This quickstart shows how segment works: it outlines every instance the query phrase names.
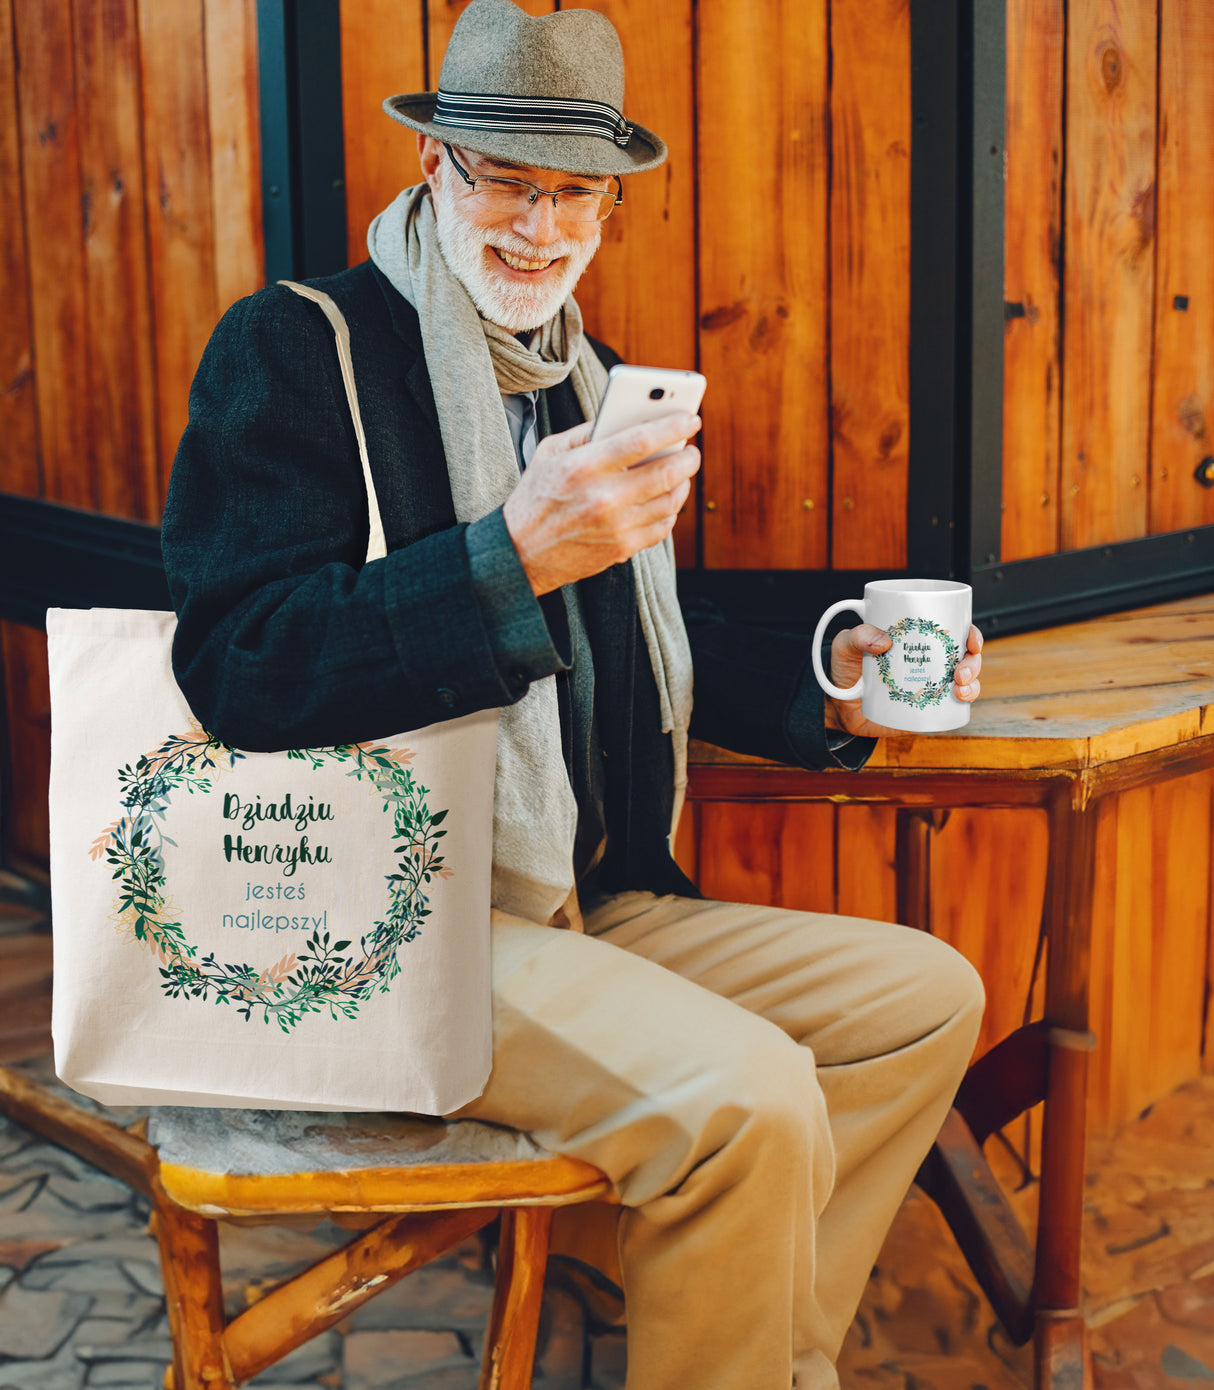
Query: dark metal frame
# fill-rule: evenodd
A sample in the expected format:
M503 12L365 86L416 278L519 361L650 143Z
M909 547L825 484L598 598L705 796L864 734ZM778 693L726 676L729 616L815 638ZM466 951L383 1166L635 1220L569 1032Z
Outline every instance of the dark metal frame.
M0 618L36 628L44 628L47 607L108 607L170 610L171 606L161 555L159 527L81 510L49 502L0 493Z
M339 0L257 0L263 211L267 282L323 276L343 270L347 263Z

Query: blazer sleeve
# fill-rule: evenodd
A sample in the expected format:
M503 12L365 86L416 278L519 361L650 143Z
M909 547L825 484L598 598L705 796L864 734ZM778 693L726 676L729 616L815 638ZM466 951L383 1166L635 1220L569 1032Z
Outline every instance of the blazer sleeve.
M172 667L185 697L203 725L225 741L253 752L371 740L519 699L531 680L563 668L562 634L515 669L501 670L470 566L466 526L446 523L367 564L368 514L360 460L331 330L318 309L276 286L235 304L223 317L205 352L190 393L189 420L174 463L162 530L164 563L178 620ZM403 466L444 466L437 438L418 439L417 458L394 461ZM417 435L431 428L415 408ZM473 526L496 527L495 513Z
M702 600L685 599L681 604L692 653L694 677L694 698L690 735L728 749L817 770L836 766L855 771L866 763L876 745L875 739L855 737L835 745L825 727L825 696L813 673L809 641L804 637L726 620L714 606Z

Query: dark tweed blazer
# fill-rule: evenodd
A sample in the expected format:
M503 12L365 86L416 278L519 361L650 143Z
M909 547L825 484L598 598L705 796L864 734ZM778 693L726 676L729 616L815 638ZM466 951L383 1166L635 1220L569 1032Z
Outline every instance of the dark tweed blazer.
M332 296L348 320L360 403L389 552L384 560L363 566L368 529L361 467L331 331L319 308L280 286L269 287L231 307L211 337L191 390L189 423L175 459L162 530L165 567L179 620L173 670L202 725L239 748L265 750L364 741L519 700L531 681L564 670L570 653L561 595L534 599L499 511L469 526L456 522L417 314L369 261L350 270L312 283ZM661 733L657 693L637 618L631 566L624 563L578 585L596 668L596 716L605 757L608 848L600 883L610 891L695 892L670 858L667 839L673 792L671 740ZM805 639L722 621L713 611L684 605L696 677L692 734L727 747L812 767L861 764L872 745L859 740L832 755L823 733L823 697L811 673ZM552 430L568 429L582 418L567 382L545 394ZM619 358L595 346L608 366Z

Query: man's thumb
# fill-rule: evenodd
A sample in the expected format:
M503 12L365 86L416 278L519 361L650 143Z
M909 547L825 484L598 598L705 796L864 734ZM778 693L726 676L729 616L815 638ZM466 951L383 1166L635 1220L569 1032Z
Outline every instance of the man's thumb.
M581 446L589 441L593 427L594 422L588 421L553 437L562 449L570 449Z

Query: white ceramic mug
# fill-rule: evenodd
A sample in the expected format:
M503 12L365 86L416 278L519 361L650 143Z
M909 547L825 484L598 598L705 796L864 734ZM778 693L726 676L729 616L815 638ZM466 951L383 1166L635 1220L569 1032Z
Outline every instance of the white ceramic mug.
M970 719L970 705L955 696L953 676L957 664L965 657L972 614L972 590L968 584L945 580L919 579L887 579L867 583L863 600L849 599L833 604L821 617L814 636L812 655L815 674L824 691L839 701L860 699L864 718L885 727L912 732L939 732L964 726ZM887 631L893 642L889 650L878 656L864 654L860 681L847 690L832 684L823 667L821 650L823 635L830 619L845 609L857 613L863 621Z

